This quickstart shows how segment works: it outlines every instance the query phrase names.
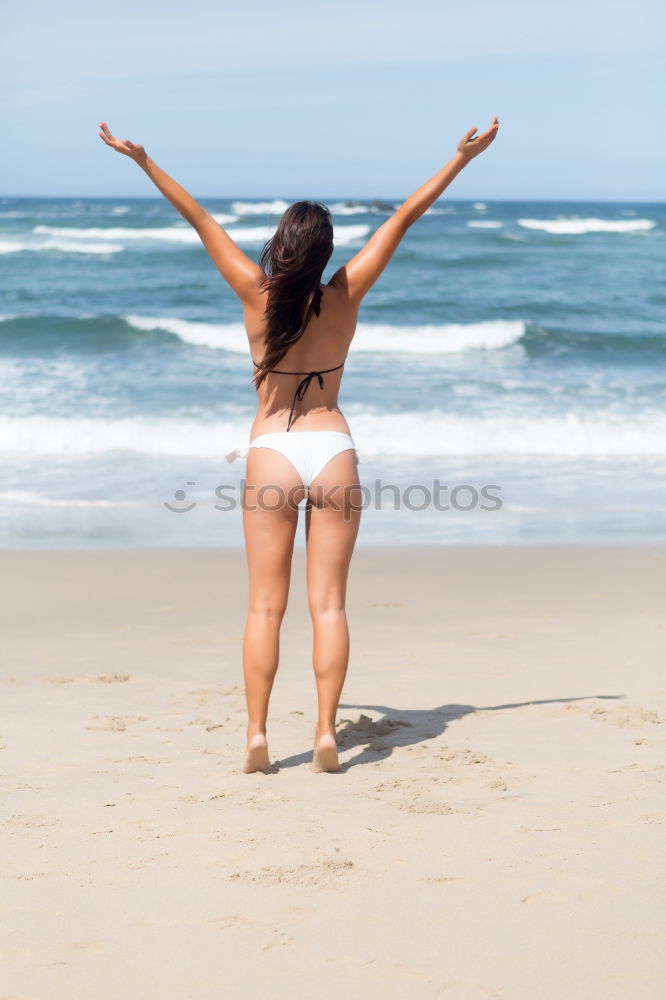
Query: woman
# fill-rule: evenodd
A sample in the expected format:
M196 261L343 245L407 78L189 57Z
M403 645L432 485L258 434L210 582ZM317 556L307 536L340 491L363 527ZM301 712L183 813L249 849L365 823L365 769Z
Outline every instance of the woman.
M373 234L365 246L321 286L321 277L333 251L333 228L329 211L318 202L298 201L285 210L275 233L263 249L257 266L203 207L151 160L142 146L114 138L104 121L98 133L107 145L134 160L197 233L220 273L241 300L258 398L258 410L249 435L243 515L249 575L249 605L242 652L248 714L247 743L243 769L246 773L270 769L266 732L268 703L278 664L280 626L286 608L299 501L306 498L307 585L314 635L313 661L318 697L318 720L314 736L313 770L324 773L339 770L335 731L336 713L348 665L349 643L345 599L348 570L359 526L357 455L349 427L337 404L344 363L355 331L360 302L383 271L410 226L426 211L467 163L491 144L500 125L496 115L486 133L473 137L477 127L467 130L451 160L409 197Z

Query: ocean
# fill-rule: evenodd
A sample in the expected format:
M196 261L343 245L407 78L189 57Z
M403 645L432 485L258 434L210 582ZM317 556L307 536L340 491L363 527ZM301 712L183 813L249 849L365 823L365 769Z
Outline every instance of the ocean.
M364 507L358 544L663 543L666 539L666 287L666 208L665 204L456 201L443 198L414 225L363 304L339 399L358 447ZM219 275L194 233L164 199L1 198L0 413L0 546L7 548L83 548L242 545L240 490L244 462L227 463L225 454L246 443L255 408L251 368L239 302ZM292 198L201 200L254 260ZM392 202L321 197L333 213L336 247L323 281L359 249L391 211ZM305 544L302 523L296 544Z

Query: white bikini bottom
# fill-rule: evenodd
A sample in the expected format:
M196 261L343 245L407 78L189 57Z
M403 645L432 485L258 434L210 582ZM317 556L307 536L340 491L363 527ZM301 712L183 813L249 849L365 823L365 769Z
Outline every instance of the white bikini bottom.
M309 431L295 432L280 431L260 435L252 440L246 447L232 451L226 457L229 462L246 456L250 448L270 448L283 454L292 464L300 476L305 487L309 487L330 460L341 452L352 449L356 451L356 446L350 435L336 431Z

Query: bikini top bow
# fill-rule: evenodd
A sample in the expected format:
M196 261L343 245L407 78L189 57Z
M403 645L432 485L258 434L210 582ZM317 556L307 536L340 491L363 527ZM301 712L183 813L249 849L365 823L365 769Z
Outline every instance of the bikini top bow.
M299 382L294 395L289 416L287 431L289 431L294 418L294 412L297 401L302 401L309 386L313 379L317 378L320 390L324 389L324 382L323 375L343 368L345 361L340 364L330 369L306 372L296 372L274 369L268 370L272 373L284 375L304 375L304 378ZM253 364L258 368L260 367L253 358Z

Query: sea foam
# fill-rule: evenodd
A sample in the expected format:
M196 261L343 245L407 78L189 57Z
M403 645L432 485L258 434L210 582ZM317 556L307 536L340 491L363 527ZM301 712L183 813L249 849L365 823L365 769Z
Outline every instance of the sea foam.
M83 244L93 240L144 241L156 240L164 242L200 245L201 241L197 232L190 226L173 226L142 228L118 227L60 227L45 225L38 225L33 228L33 233L38 236L53 236L61 239L78 240ZM262 243L271 238L275 231L275 226L262 226L244 227L240 226L227 230L230 237L237 243ZM370 230L370 225L357 224L334 227L334 242L338 244L347 244L368 234ZM37 250L49 248L47 244L30 244L26 243L19 248ZM5 243L0 243L0 252L13 252L9 250L1 250ZM96 252L82 249L78 252ZM75 245L70 243L71 249Z
M412 354L441 355L477 350L495 350L517 343L525 334L526 324L523 320L503 320L497 319L477 323L410 326L394 326L386 324L359 324L350 348L351 352L401 353ZM243 323L215 324L185 320L175 317L149 317L127 314L123 319L131 326L144 331L163 330L176 336L186 343L245 354L249 351Z
M291 204L283 199L274 199L269 201L254 202L240 201L233 201L231 204L232 211L240 216L257 215L282 215L289 206Z
M60 227L45 225L36 225L32 231L37 235L49 235L84 241L97 239L120 240L124 241L133 240L156 240L172 242L200 243L199 235L189 226L180 228L176 226L143 228L119 227L90 227L86 228L72 227Z
M135 507L140 505L135 501L113 501L94 499L62 498L47 497L30 491L6 491L0 493L0 502L14 505L21 504L50 507L77 508L102 508Z
M517 459L539 456L555 458L662 457L666 430L666 415L662 413L620 414L616 411L566 412L560 415L505 415L476 413L460 415L439 410L382 412L357 403L344 408L361 456L385 459L496 456ZM158 456L220 457L247 440L253 412L248 400L247 414L240 413L237 406L229 407L228 417L194 419L191 415L159 417L96 418L90 417L69 418L37 415L21 417L0 416L0 451L6 454L66 456L99 455L118 452Z
M579 235L598 232L611 233L627 233L652 230L657 224L655 220L647 219L612 220L596 218L581 218L577 217L567 218L559 217L551 220L529 219L519 219L518 224L524 228L543 231L551 234L566 235Z
M221 225L226 225L231 224L238 221L238 215L226 213L212 213L212 217Z
M394 326L386 324L359 324L350 350L356 352L400 353L415 354L442 355L477 350L491 350L503 348L518 342L525 334L526 324L521 320L503 320L497 319L468 324L438 324L414 326Z
M162 330L174 335L184 342L193 345L246 354L249 350L245 329L243 323L214 324L185 320L174 317L150 317L134 315L127 315L122 318L131 326L139 330L148 331Z
M23 240L11 241L0 241L0 254L4 254L24 252L40 252L51 250L67 253L90 254L107 254L120 252L124 249L123 245L116 243L104 243L91 241L81 242L59 239L53 239L45 242L35 243Z
M235 201L231 202L231 208L239 216L244 217L256 215L282 215L291 204L283 199L273 199L275 200L257 202ZM369 203L357 202L341 202L331 203L328 207L332 214L339 215L371 214L384 212L385 210Z

